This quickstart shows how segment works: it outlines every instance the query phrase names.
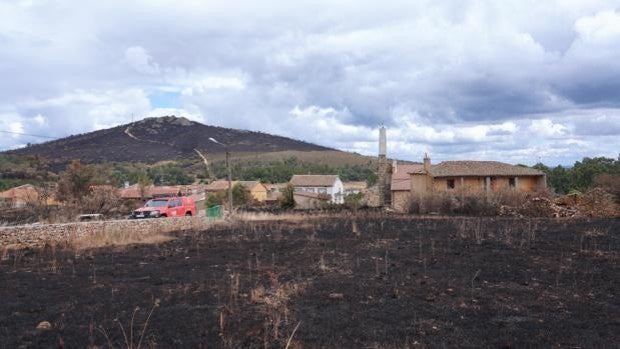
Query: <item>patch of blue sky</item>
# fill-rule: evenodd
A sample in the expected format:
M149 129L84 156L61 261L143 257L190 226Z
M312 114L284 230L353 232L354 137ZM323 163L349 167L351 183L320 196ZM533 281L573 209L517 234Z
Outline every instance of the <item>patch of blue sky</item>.
M169 91L157 90L149 94L149 99L152 107L157 108L179 108L181 105L179 97L180 97L180 92Z

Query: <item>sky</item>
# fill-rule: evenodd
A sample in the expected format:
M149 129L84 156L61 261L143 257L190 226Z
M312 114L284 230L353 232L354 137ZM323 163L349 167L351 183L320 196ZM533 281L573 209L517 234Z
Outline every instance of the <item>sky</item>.
M16 133L60 137L111 127L147 117L175 115L212 125L267 132L367 155L377 154L378 127L387 126L389 157L419 162L426 151L434 162L448 160L494 160L531 165L540 161L550 165L570 165L586 156L618 157L620 152L620 1L595 0L407 1L320 0L272 1L136 0L132 1L0 0L0 130L14 133L0 133L0 151L46 140Z

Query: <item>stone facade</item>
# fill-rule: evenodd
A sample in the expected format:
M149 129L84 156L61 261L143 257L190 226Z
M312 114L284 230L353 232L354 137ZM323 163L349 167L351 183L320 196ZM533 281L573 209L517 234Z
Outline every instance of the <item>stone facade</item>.
M397 211L400 212L407 212L409 209L411 195L410 191L392 191L392 208Z

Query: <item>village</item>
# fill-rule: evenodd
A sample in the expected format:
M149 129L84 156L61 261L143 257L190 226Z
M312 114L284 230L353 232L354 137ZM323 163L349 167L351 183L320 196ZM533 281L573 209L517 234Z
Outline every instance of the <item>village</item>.
M377 181L370 187L366 181L343 182L337 174L294 174L287 183L264 183L260 181L247 181L228 179L215 179L208 183L197 183L186 185L170 185L166 186L125 182L122 188L114 188L108 185L91 185L88 189L94 191L114 191L123 207L128 207L132 210L140 207L149 199L184 196L189 198L195 203L198 216L204 216L209 208L220 205L229 211L234 207L241 208L267 209L279 207L301 210L312 210L334 208L340 206L382 208L402 213L431 213L436 209L429 206L438 198L461 201L457 205L464 206L467 199L488 199L492 197L503 197L502 205L515 206L523 204L525 196L548 196L546 174L536 169L494 161L444 161L434 165L427 153L420 163L402 162L387 159L387 133L384 127L379 130ZM28 184L0 192L0 198L6 206L18 209L40 199L40 189ZM105 218L98 212L79 212L82 219ZM45 205L57 205L59 201L52 193L45 198Z

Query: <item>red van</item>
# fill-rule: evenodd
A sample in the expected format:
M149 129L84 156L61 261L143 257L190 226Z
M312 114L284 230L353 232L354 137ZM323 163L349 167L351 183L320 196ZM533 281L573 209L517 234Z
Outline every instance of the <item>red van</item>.
M196 215L196 206L194 202L191 198L183 196L184 197L171 197L155 198L150 200L142 207L132 212L131 217L135 219L140 218L178 217L181 216L192 216Z

